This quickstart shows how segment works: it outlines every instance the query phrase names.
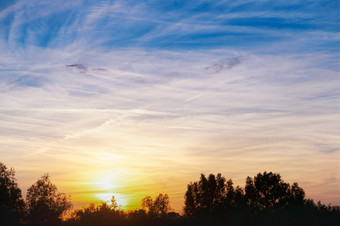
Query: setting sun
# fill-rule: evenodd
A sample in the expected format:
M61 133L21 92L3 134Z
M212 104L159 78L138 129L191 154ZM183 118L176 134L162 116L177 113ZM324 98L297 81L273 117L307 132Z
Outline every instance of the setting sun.
M32 185L43 175L47 175L72 205L71 211L83 210L91 206L94 216L101 205L114 215L116 209L108 206L113 196L120 208L117 212L131 213L138 210L140 215L169 214L174 219L191 211L188 205L201 195L193 184L206 176L222 174L228 182L231 178L236 192L250 206L262 195L246 196L248 177L260 172L278 173L288 183L297 182L304 192L292 187L305 199L340 206L340 47L339 42L340 0L277 0L273 1L189 0L111 0L83 1L0 0L0 161L15 169L15 177L21 192L19 203L26 211L26 197ZM25 224L27 215L17 221ZM3 205L0 198L0 223ZM191 194L193 198L187 201L186 194Z
M128 185L123 181L116 171L116 173L109 170L100 171L99 169L94 175L90 180L93 182L83 182L82 185L89 191L84 193L80 196L76 198L82 199L91 200L97 201L95 202L99 204L102 202L107 202L110 206L113 195L118 205L122 209L131 209L139 206L134 205L132 199L127 195L125 195L121 192L126 192L124 188Z
M112 173L108 172L104 172L100 177L98 181L93 183L96 187L97 189L105 191L112 191L116 188L117 188L116 182L114 176L112 176Z
M97 198L104 202L105 202L109 205L113 204L112 203L111 201L113 197L116 200L118 207L122 208L120 209L125 209L125 208L128 203L128 199L124 195L117 193L100 193L95 195L95 198Z

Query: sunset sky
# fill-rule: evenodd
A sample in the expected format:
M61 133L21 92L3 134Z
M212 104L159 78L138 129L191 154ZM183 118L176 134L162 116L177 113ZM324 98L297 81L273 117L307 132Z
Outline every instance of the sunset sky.
M151 0L83 1L79 0L51 1L32 0L26 1L0 0L0 161L15 169L19 185L25 196L27 188L45 173L49 173L52 181L63 192L70 195L75 208L108 199L114 194L122 207L126 209L139 208L141 199L147 195L168 194L173 209L181 213L184 203L184 193L189 182L199 180L200 174L220 173L228 179L232 178L236 185L244 186L245 178L266 170L279 173L287 183L298 182L310 199L340 205L340 87L339 0L288 0L267 1L261 0L219 1Z

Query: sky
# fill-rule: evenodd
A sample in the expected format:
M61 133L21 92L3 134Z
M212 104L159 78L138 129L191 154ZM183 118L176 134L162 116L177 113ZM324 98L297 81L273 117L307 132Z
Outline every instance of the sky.
M91 202L108 201L113 194L124 209L140 208L141 199L147 195L168 194L174 211L182 211L186 186L191 181L198 181L201 174L220 173L228 179L232 178L235 185L244 186L246 177L265 171L279 172L286 183L298 182L309 198L328 204L340 205L340 83L339 0L274 1L256 0L223 1L147 0L87 1L83 0L51 1L0 0L0 161L15 169L19 185L25 196L27 188L44 174L49 173L51 180L63 192L70 196L75 208L86 206Z

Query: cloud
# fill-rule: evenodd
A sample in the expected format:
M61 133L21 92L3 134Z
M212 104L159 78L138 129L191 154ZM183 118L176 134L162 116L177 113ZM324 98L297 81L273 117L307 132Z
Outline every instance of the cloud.
M66 3L48 3L37 1L26 2L18 1L18 2L1 11L0 17L3 21L0 25L7 43L12 48L19 46L61 47L80 42L88 47L113 49L130 47L143 48L182 49L200 49L228 47L242 49L265 48L268 44L281 46L284 51L295 52L318 51L321 42L324 49L331 51L338 37L333 14L337 14L334 6L319 1L312 4L302 4L297 1L288 3L279 1L274 4L270 4L266 1L255 3L251 1L244 1L233 4L227 1L217 2L188 2L178 5L169 3L167 8L155 2L113 1L115 2L100 1L95 4L74 1Z
M205 70L210 71L213 73L218 73L222 71L228 70L241 63L241 61L239 57L232 57L225 60L220 61L209 66L205 67Z
M66 68L71 71L75 70L82 74L87 74L88 70L87 66L86 66L82 64L71 64L69 65L65 65Z
M0 142L2 161L17 169L20 183L26 187L47 170L56 176L56 181L69 181L65 191L75 195L75 200L80 201L81 188L76 184L94 179L102 172L123 172L119 179L121 190L133 191L140 195L149 191L173 194L177 209L181 207L186 183L197 179L200 173L220 172L243 186L244 178L263 170L272 170L283 174L287 181L299 181L308 192L327 201L333 198L316 192L323 184L323 194L334 190L337 184L327 185L322 179L325 175L337 177L339 146L339 73L337 44L338 33L330 28L324 29L317 23L313 29L277 29L276 23L260 27L249 22L256 17L261 24L274 16L281 23L301 23L314 24L314 10L321 2L309 6L308 10L296 1L288 3L276 2L273 7L263 9L250 1L232 3L225 1L206 4L204 0L197 3L185 2L179 6L169 5L169 9L155 2L142 3L121 1L83 4L81 0L66 4L19 1L0 12L1 28L5 35L0 37ZM333 20L322 14L322 24ZM291 5L300 6L299 10L288 11ZM247 18L235 22L233 18Z

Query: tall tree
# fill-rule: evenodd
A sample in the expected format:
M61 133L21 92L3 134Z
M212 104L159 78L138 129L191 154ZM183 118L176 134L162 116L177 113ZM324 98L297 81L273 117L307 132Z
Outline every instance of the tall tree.
M301 206L305 204L306 202L305 197L305 193L303 189L299 187L298 183L294 182L296 183L293 183L290 189L290 193L289 204L291 206Z
M264 173L258 173L253 179L248 177L246 181L245 194L248 204L254 207L255 206L262 208L280 208L299 205L303 205L305 202L305 193L303 189L299 187L297 183L295 183L291 186L283 181L280 175L275 173L265 171Z
M171 211L170 203L169 202L169 198L167 194L160 194L153 200L150 196L146 196L143 200L142 198L142 208L150 214L155 215L164 215Z
M207 179L202 173L200 181L188 184L187 190L185 194L185 204L184 211L186 215L190 216L214 213L218 213L238 210L239 211L244 208L253 210L260 209L270 209L285 208L291 206L304 205L305 201L305 194L302 188L299 187L297 183L295 183L291 186L283 181L280 175L272 172L266 173L259 173L253 178L247 176L246 183L244 190L238 186L234 188L233 183L231 179L227 181L219 174L215 177L211 173Z
M29 219L33 225L56 225L60 224L61 220L61 215L66 211L72 207L70 202L64 193L59 193L56 186L52 184L49 178L48 174L45 174L35 183L27 190L26 200L28 208L28 215Z
M248 176L246 179L245 192L245 198L247 202L248 206L253 206L257 205L258 193L256 190L256 189L253 178L252 178Z
M185 194L185 204L184 211L187 215L191 216L206 213L210 213L216 211L217 209L221 209L225 207L227 197L227 193L230 197L234 190L231 179L227 182L229 186L226 186L226 179L219 174L215 177L216 175L210 174L207 179L203 173L201 175L200 181L188 184L186 193Z
M289 198L289 191L290 187L289 184L284 182L281 178L280 174L278 174L270 172L268 173L265 171L263 174L259 173L254 178L254 182L258 196L258 200L261 206L267 208L279 207L283 207L286 206Z
M25 206L24 199L23 201L21 191L19 188L15 176L15 172L13 168L7 169L6 165L0 162L0 218L2 222L8 225L16 224L24 212Z

